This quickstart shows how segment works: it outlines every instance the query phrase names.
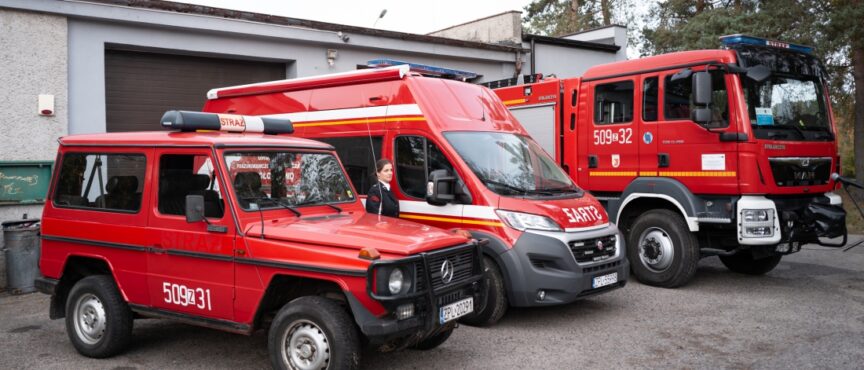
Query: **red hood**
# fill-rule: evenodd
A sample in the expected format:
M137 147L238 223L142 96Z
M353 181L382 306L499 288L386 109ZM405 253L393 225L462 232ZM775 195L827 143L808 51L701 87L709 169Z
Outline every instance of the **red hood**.
M558 199L529 200L500 196L498 209L535 214L549 217L565 229L591 227L605 224L609 222L607 213L595 198L589 194L585 194L582 198Z
M456 245L468 242L466 238L437 228L409 221L359 212L335 214L265 221L264 230L264 238L355 249L359 250L364 247L373 247L382 253L409 255ZM251 237L261 237L261 222L248 224L246 234Z

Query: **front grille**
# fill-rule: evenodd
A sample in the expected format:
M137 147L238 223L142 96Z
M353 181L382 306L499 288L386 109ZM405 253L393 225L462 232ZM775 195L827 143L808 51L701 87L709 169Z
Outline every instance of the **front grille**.
M613 257L616 253L616 235L608 235L596 238L582 240L570 241L568 245L573 255L577 262L582 263L601 261Z
M423 264L422 260L415 262L416 277L415 281L415 291L420 292L426 289L425 275L425 268Z
M457 285L470 279L474 273L474 264L475 252L474 248L460 248L454 251L432 254L427 259L427 265L431 281L431 289L436 290L449 286ZM445 283L442 279L442 265L448 260L453 275L450 281Z
M581 269L583 273L591 273L601 271L610 268L618 267L621 263L621 260L620 260L612 262L585 268Z
M832 161L830 157L778 157L769 159L770 165L774 179L776 185L781 187L823 185L828 183L830 177Z
M457 290L457 291L450 293L437 297L437 303L439 307L447 305L461 300L468 297L463 293L463 290Z

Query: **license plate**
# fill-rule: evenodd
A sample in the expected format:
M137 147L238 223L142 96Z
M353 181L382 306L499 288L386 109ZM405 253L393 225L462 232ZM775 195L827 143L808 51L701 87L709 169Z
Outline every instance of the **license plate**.
M444 306L440 308L440 325L445 323L466 315L473 312L473 297L469 297L469 298Z
M617 272L609 274L595 277L592 283L592 288L597 288L613 284L618 282Z

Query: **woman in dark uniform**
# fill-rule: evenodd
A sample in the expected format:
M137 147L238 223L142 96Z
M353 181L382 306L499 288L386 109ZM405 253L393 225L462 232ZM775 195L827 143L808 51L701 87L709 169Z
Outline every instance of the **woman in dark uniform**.
M399 217L399 202L390 190L390 183L393 177L393 163L386 159L381 159L376 162L376 175L377 179L376 183L372 186L367 194L366 207L367 212L369 213L393 217Z

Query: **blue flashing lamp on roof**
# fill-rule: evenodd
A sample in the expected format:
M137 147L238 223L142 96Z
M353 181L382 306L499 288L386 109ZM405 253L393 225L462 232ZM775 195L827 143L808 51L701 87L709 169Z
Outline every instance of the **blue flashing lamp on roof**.
M452 69L434 66L382 58L368 61L367 64L370 67L383 67L399 65L408 65L411 71L417 72L421 74L445 78L449 78L464 81L470 80L482 76L472 72Z
M762 46L787 49L807 54L813 54L814 48L810 46L801 45L788 43L739 34L735 34L736 35L721 36L720 39L724 47L731 47L740 44L745 44L757 46Z

